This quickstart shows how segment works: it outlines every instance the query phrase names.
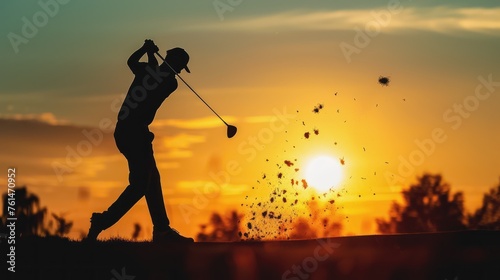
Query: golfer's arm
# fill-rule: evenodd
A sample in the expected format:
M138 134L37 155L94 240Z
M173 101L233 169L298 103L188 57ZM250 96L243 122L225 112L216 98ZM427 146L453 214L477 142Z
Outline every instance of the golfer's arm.
M127 62L127 64L132 71L138 67L139 63L139 61L141 58L146 52L145 48L143 47L141 47L141 48L134 52L129 58Z
M153 66L158 66L158 62L154 53L152 52L150 52L146 55L148 55L148 65Z

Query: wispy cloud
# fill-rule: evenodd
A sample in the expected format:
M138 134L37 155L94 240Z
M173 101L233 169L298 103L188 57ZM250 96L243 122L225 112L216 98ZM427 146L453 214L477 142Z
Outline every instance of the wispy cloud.
M220 127L225 125L221 120L216 117L204 117L206 118L188 119L163 119L155 120L151 125L151 127L156 128L172 127L176 128L185 129L206 129ZM235 117L231 116L223 116L223 119L228 123L234 124L240 121L251 124L266 123L270 121L277 116L269 115L259 115L257 116L250 116L239 119Z
M192 195L194 189L202 189L208 186L211 186L215 193L207 194L207 196L213 195L217 195L217 192L220 191L220 195L224 196L235 195L240 195L246 191L247 193L250 188L247 184L232 184L228 183L223 185L217 186L217 184L213 181L198 180L194 180L190 181L182 180L177 183L177 190L182 192L186 192L190 195Z
M193 144L206 142L205 141L205 136L198 135L194 135L181 133L181 134L176 135L171 137L164 137L162 140L163 144L165 148L174 148L172 149L178 148L183 149L187 148Z
M422 30L440 32L453 32L460 31L500 33L500 8L468 8L446 7L423 8L404 7L397 13L390 13L385 6L378 9L341 10L321 11L291 11L245 18L229 22L211 23L202 23L185 27L194 30L223 30L250 31L290 29L297 30L351 30L357 27L364 28L366 24L372 21L376 21L374 14L384 13L390 16L389 21L382 27L385 32L404 30Z
M65 120L57 119L55 115L53 113L47 112L46 113L34 114L0 114L0 119L23 121L27 120L30 121L35 121L44 123L52 125L55 125L68 124L69 122Z
M167 127L172 127L186 129L203 129L219 127L224 125L221 120L216 117L206 117L204 118L190 119L184 120L186 119L163 119L155 120L150 126L156 128ZM228 123L235 122L236 118L229 116L225 116L223 117Z
M206 140L205 136L199 135L194 135L181 133L177 135L171 136L163 137L160 141L162 145L158 147L158 152L156 156L158 160L168 160L184 158L188 158L193 156L193 152L191 146L194 144L204 143ZM178 166L172 165L168 168L175 168Z
M178 162L162 161L157 163L157 167L160 169L176 169L180 167L180 163Z
M193 151L191 150L175 148L164 152L158 153L156 155L157 160L171 160L176 159L189 158L193 156ZM178 167L174 165L170 166L163 166L166 167L170 167L168 168L176 167Z

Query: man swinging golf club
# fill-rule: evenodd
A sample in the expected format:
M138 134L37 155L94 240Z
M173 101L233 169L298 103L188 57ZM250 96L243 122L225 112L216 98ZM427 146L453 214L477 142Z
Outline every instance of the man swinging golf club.
M121 153L127 158L129 169L129 184L115 202L105 211L101 213L92 213L91 224L86 240L96 240L100 232L112 226L140 199L145 196L153 225L153 242L193 242L193 239L182 236L175 230L170 227L164 203L160 181L160 177L153 154L152 143L154 136L148 127L152 122L158 109L162 103L178 86L175 76L183 70L190 72L187 66L189 55L182 48L175 48L168 51L164 62L159 66L155 56L158 48L152 40L145 40L144 45L132 54L127 62L129 67L135 76L120 110L114 135L116 144ZM138 61L147 53L148 63Z

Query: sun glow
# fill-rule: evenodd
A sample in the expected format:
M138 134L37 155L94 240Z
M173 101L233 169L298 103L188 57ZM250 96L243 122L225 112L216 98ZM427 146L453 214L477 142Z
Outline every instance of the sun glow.
M309 185L317 190L317 191L322 192L328 191L331 188L337 188L342 178L342 168L340 162L332 157L323 155L324 156L318 156L313 158L307 163L305 171L305 178Z

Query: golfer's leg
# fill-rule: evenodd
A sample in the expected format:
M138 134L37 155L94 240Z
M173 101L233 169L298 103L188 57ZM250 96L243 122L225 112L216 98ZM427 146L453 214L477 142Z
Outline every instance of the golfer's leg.
M154 227L153 231L166 231L169 227L169 219L168 219L165 207L160 180L160 175L155 163L154 158L152 158L152 163L153 161L150 183L148 188L147 188L145 196L151 217Z
M129 175L129 181L130 183L114 203L104 212L107 223L107 227L111 226L115 223L126 213L130 210L135 203L144 196L147 187L151 178L151 169L152 163L149 157L147 157L143 152L138 154L126 155L128 162L130 172Z

